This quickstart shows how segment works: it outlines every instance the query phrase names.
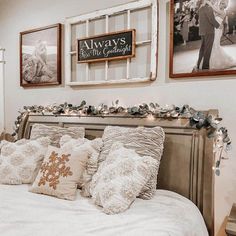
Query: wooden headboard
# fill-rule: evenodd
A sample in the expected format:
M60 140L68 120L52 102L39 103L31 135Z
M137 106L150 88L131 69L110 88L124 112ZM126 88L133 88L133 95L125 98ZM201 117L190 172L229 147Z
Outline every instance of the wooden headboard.
M30 113L25 115L19 128L18 138L29 138L31 130L33 124L38 123L49 125L56 125L64 127L77 126L81 126L85 127L87 138L91 139L101 136L106 125L116 125L129 127L144 126L149 127L160 126L164 129L166 136L164 147L164 153L162 159L158 176L158 183L157 188L169 190L176 192L184 196L194 202L201 212L203 216L210 234L212 236L214 235L214 173L212 168L214 164L213 147L213 140L208 138L205 129L198 130L189 126L189 120L184 118L172 119L154 118L156 119L111 116L101 117L60 115L60 116L33 114ZM205 113L216 117L218 114L217 110L210 110Z

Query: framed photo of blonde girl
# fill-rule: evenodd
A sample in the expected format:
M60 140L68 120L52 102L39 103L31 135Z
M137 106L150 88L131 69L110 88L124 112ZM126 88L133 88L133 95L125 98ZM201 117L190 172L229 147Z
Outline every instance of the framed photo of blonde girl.
M23 87L31 87L42 86L57 85L61 83L61 24L57 24L44 27L26 31L20 33L20 85Z
M236 0L171 0L170 10L171 12L170 26L171 24L170 35L170 77L175 78L207 76L236 74Z

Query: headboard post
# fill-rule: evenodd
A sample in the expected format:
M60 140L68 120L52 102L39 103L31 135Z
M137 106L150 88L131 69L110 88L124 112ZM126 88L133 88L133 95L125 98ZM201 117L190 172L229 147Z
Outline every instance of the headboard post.
M215 160L214 151L213 152L214 143L214 139L206 138L205 140L204 157L205 155L204 161L203 168L204 166L203 175L204 175L203 182L203 213L205 221L209 230L209 232L210 236L214 236L214 208L215 200L214 196L215 188L215 174L213 168ZM214 109L210 110L209 110L208 114L210 117L210 115L214 118L219 117L218 110L212 110ZM205 133L206 133L206 130L201 131Z
M18 140L23 138L27 138L25 136L26 125L28 121L29 114L27 111L26 114L25 112L21 118L21 121L19 127L18 126L17 138Z

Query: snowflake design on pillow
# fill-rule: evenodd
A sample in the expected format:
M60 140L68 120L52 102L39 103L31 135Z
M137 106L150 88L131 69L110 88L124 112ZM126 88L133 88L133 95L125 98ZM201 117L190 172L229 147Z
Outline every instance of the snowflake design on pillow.
M48 182L50 187L56 190L58 184L60 183L59 178L62 177L72 176L73 174L70 168L66 166L66 162L68 162L71 155L71 154L65 155L67 154L63 154L60 156L54 151L53 151L50 156L48 162L44 162L41 167L39 171L43 174L38 184L39 188L42 185L46 185L46 182Z

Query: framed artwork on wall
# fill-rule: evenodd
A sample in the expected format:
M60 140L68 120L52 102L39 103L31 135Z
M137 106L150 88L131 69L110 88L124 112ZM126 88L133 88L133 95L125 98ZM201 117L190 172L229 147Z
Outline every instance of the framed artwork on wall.
M169 69L171 78L195 77L202 76L227 75L236 74L236 0L171 0L170 9L170 67Z
M49 26L26 31L20 33L20 85L23 87L28 87L43 86L56 85L61 84L61 24L57 24Z
M137 1L129 1L125 4L103 9L80 15L67 18L65 22L65 84L69 86L91 86L104 85L145 83L153 81L157 78L159 17L159 13L158 0L139 0Z

